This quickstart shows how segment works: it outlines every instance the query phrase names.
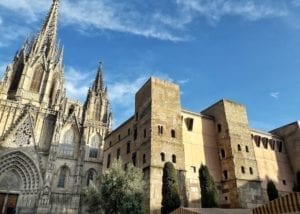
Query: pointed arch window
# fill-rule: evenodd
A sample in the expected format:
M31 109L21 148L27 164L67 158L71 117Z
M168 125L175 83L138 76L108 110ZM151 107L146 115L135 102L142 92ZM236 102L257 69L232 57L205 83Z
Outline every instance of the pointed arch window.
M54 74L52 82L49 93L49 104L52 105L56 98L57 94L59 90L59 86L60 84L58 74L56 74L58 73Z
M31 91L35 93L39 93L41 84L42 82L43 74L43 70L44 70L42 66L43 65L40 65L35 69L31 84L30 88L30 92Z
M91 140L89 153L89 157L92 158L96 158L98 157L99 147L100 140L98 135L97 134L95 135L91 138Z
M58 150L60 155L63 156L69 157L73 157L74 153L74 149L75 133L73 129L74 128L71 128L65 132L61 141L59 145L59 149Z
M89 186L95 182L96 178L96 173L94 169L90 169L87 174L87 186Z
M101 104L101 102L97 99L95 102L94 116L96 120L100 120L102 107Z
M61 188L65 188L66 180L68 172L68 168L66 166L62 166L60 171L58 183L57 187Z
M18 87L21 77L24 67L24 64L22 63L20 64L19 65L14 74L14 76L9 89L11 91L15 91Z

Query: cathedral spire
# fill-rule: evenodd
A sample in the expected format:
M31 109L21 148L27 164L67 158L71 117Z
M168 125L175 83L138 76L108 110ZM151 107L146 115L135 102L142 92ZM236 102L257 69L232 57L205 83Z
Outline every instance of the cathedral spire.
M50 10L39 33L37 37L35 42L33 51L36 55L36 53L44 52L46 55L46 57L51 56L55 56L56 53L53 53L54 48L56 44L57 29L58 21L58 12L59 8L60 0L53 0L53 2Z
M96 78L93 84L92 89L92 90L96 92L101 91L104 89L103 78L103 66L101 61L99 64L99 65Z

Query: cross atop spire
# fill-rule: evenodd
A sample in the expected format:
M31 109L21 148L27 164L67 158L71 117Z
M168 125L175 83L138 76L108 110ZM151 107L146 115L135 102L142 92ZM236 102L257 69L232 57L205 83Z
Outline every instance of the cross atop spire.
M92 89L92 90L98 92L96 91L102 90L104 89L103 78L103 65L101 61L100 60L97 73L96 78L93 84Z
M45 52L46 56L52 55L56 54L55 51L57 31L58 19L58 13L60 2L60 0L53 0L53 2L51 8L37 37L34 46L33 52L36 53Z

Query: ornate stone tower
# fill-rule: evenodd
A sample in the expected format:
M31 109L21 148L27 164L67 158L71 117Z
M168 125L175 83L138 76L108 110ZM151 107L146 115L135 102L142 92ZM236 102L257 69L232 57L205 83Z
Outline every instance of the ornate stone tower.
M102 64L100 65L93 85L89 91L88 96L84 105L66 97L63 76L63 50L57 42L58 11L60 0L53 0L52 6L40 31L34 38L26 40L22 48L17 53L11 63L7 67L4 78L0 85L0 211L5 213L14 208L19 213L77 213L85 208L80 205L81 192L88 186L96 182L96 176L100 173L102 166L102 154L104 139L111 129L111 116L107 92L103 82Z
M110 122L111 116L109 107L109 103L107 93L107 89L104 85L103 80L103 72L102 63L100 62L97 73L96 78L93 84L92 88L89 89L87 99L84 106L85 113L84 117L85 121L97 121L103 123L105 123Z
M54 0L51 9L39 33L36 37L31 39L27 38L23 46L19 52L17 52L11 64L7 67L1 89L1 98L19 101L22 103L26 103L31 102L33 105L45 108L58 106L59 101L63 94L63 67L62 62L63 54L63 50L57 42L57 33L59 0Z

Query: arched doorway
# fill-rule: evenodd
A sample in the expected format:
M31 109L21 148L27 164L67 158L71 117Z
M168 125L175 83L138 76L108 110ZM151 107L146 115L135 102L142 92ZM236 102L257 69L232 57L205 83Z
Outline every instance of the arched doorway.
M20 151L15 151L0 156L0 214L12 214L21 212L27 210L25 211L29 213L33 213L36 207L38 198L38 191L41 186L41 180L40 172L33 160L29 156L24 153Z
M15 170L10 170L9 172L5 173L5 175L1 177L0 184L0 213L8 214L12 214L16 213L17 203L18 199L21 189L21 182L20 177L18 174Z

